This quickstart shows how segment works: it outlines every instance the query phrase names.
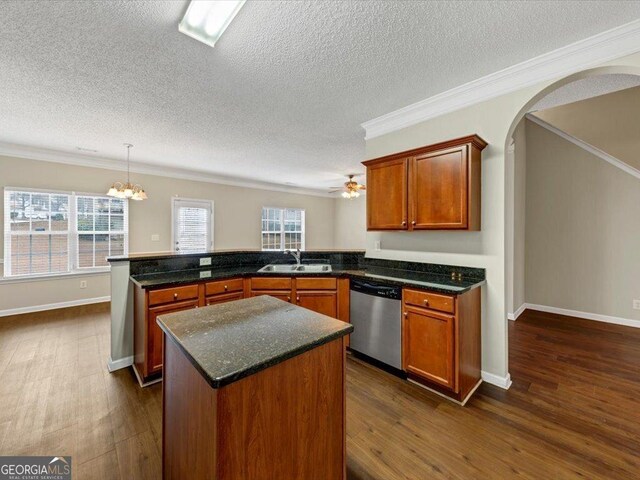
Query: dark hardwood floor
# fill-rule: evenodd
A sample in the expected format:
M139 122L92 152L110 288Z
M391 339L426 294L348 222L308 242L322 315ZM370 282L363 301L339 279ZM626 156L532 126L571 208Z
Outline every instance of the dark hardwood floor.
M464 408L353 359L348 362L347 438L348 479L507 479L511 478L550 479L579 478L625 479L640 478L640 330L529 311L510 324L510 368L514 384L508 392L484 383ZM130 368L109 374L106 369L109 347L109 306L104 304L11 317L0 318L0 454L72 455L74 478L160 479L161 384L139 389Z

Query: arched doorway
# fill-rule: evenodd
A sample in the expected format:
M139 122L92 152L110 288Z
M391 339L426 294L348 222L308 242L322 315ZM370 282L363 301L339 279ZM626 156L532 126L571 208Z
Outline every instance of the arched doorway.
M516 213L514 212L515 196L517 189L514 165L513 138L519 124L538 102L559 89L568 87L575 82L593 77L608 75L632 75L640 77L640 68L631 66L607 66L586 70L566 77L547 86L531 97L522 107L512 121L504 142L505 162L505 252L505 282L507 286L505 300L507 313L512 313L519 308L513 301L516 275L515 270L516 266L514 250L516 245L515 239L516 235ZM507 343L507 353L510 351Z

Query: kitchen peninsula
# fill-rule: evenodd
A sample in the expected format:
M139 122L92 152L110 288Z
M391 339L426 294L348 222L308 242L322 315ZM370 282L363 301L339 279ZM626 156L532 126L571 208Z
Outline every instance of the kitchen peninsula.
M164 333L163 440L163 479L204 479L345 478L345 336L354 330L351 325L268 296L247 299L160 316L157 321Z

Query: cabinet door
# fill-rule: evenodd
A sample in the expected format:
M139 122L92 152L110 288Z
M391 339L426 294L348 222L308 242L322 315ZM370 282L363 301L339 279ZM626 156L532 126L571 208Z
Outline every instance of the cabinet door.
M148 314L147 337L147 355L146 362L147 376L153 374L162 370L163 356L162 341L163 337L163 333L156 321L158 316L170 313L197 308L198 306L198 300L193 301L177 303L163 306L150 308Z
M403 367L407 372L449 388L455 391L454 330L455 317L419 309L405 308L403 322Z
M411 215L411 229L467 229L468 222L468 145L462 146L416 156L411 163L409 202Z
M398 159L367 165L367 230L407 230L407 183L408 159Z
M254 297L264 295L268 295L279 299L287 302L291 302L291 290L259 290L257 291L251 291L251 297Z
M297 305L315 312L329 316L333 318L337 318L337 293L334 291L298 291L296 298Z

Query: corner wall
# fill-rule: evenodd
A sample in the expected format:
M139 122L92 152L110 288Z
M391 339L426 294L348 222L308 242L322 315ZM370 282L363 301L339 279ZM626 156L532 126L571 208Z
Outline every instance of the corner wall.
M526 161L526 303L640 321L640 310L632 309L632 299L640 299L640 216L637 209L640 204L640 180L619 169L531 121L527 121Z

